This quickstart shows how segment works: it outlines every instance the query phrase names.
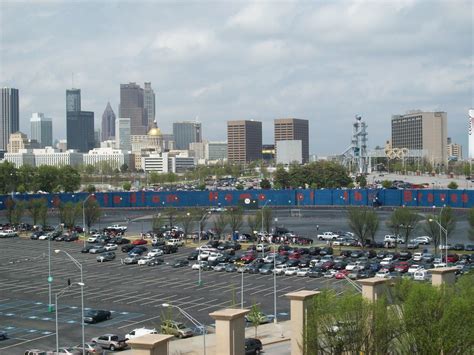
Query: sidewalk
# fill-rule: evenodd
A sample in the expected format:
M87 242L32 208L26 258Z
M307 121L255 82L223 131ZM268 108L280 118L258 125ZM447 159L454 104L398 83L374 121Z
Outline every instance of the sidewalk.
M262 342L264 352L266 347L264 346L279 343L288 342L288 347L291 336L291 328L290 321L285 321L277 324L272 323L261 325L257 328L257 336L255 336L255 328L251 326L246 328L246 337L259 338ZM194 336L194 337L183 339L177 339L170 342L169 351L169 355L202 355L204 346L203 336ZM206 355L211 355L215 354L215 334L206 334ZM128 350L121 352L121 354L128 355L132 355L132 350Z

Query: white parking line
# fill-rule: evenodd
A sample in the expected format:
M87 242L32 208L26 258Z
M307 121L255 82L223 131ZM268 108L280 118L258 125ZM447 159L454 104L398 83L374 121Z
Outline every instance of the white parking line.
M56 334L57 333L54 333L46 335L43 336L28 340L8 346L0 348L0 350L4 350L7 349L21 345L31 342L41 339L45 338L50 337Z
M160 318L160 315L157 316L142 320L133 322L129 324L127 324L123 326L118 327L117 329L121 329L132 326L133 325L146 322L157 318Z

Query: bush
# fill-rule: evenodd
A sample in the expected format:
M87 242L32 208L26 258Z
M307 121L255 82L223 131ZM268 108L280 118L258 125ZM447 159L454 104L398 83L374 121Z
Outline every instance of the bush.
M454 189L452 190L458 189L458 185L455 181L451 181L448 185L447 187L450 189Z
M130 191L132 186L130 182L124 182L122 186L123 190L128 191Z

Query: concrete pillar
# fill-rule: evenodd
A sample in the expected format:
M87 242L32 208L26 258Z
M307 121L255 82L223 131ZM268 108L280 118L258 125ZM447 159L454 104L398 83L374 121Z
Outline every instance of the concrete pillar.
M314 291L306 291L302 290L284 295L290 299L291 319L291 328L292 332L291 343L291 355L302 355L304 352L304 345L305 331L307 319L307 310L311 300L315 296L321 292Z
M455 274L457 270L457 268L453 267L443 267L439 268L436 268L427 270L432 274L432 285L434 286L449 285L454 284L456 279Z
M174 336L170 335L158 334L148 334L129 340L127 343L131 346L133 355L168 355L168 343Z
M244 316L250 311L247 309L236 309L228 308L208 314L215 320L216 328L216 355L245 355L245 321Z
M362 286L362 296L367 300L371 302L375 301L379 298L385 295L387 288L387 283L388 279L374 277L374 278L363 279L358 281Z

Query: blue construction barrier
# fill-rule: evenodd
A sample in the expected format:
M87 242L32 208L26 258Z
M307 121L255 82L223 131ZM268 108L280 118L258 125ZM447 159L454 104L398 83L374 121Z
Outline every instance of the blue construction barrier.
M103 192L95 193L91 198L96 199L102 208L158 208L175 207L179 208L192 207L211 207L250 206L255 207L270 206L279 207L344 206L384 206L435 207L449 206L457 208L469 208L474 207L474 190L444 190L422 189L405 190L389 189L320 189L273 190L230 190L208 191L169 191ZM5 209L8 199L22 200L26 201L39 198L46 198L49 208L56 208L62 203L84 201L90 194L82 192L78 193L29 194L0 195L0 210Z

